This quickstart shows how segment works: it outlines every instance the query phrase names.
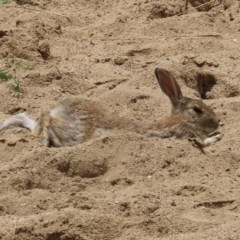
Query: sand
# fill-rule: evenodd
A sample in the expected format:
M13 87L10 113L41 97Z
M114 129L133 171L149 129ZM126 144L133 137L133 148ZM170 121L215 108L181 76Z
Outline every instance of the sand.
M240 239L239 219L240 215L240 142L239 138L240 98L239 78L240 74L240 35L239 0L225 1L190 0L186 12L184 0L121 0L60 0L20 0L0 6L0 68L17 77L20 81L21 92L17 95L8 87L17 83L12 80L0 82L1 99L0 110L0 120L25 110L36 119L43 109L47 109L58 100L71 95L88 97L100 102L107 110L132 120L153 121L169 115L171 111L170 100L161 92L154 75L154 68L159 67L167 69L174 75L186 96L193 98L202 98L205 103L213 108L221 120L219 131L223 134L222 140L205 148L205 154L195 147L186 139L159 139L128 131L116 131L106 138L96 138L72 147L46 148L26 130L18 128L10 129L0 133L0 238L6 240L71 240L160 240L236 240Z

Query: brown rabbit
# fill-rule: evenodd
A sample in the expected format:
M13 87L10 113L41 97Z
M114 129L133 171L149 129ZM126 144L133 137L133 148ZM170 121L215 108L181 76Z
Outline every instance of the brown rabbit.
M37 121L28 117L26 113L22 113L15 115L4 121L0 124L0 131L12 127L21 127L29 129L35 136L40 137L43 141L43 145L59 147L62 146L69 146L84 142L94 137L106 136L111 129L124 129L162 138L168 137L185 138L183 137L194 138L198 138L202 141L201 146L208 145L221 139L221 135L215 132L218 127L218 123L215 114L211 108L207 106L201 101L183 97L181 90L175 79L171 76L169 72L163 69L157 68L155 72L157 79L162 90L170 99L172 104L172 115L162 120L150 124L133 122L111 113L106 112L98 103L89 99L80 97L71 97L60 101L48 111L42 112Z
M218 120L215 113L210 107L206 105L200 100L188 98L183 96L180 87L176 81L167 70L156 68L155 73L159 84L163 92L168 96L171 101L172 105L172 115L149 126L150 131L156 130L154 135L159 135L162 137L169 137L174 136L178 138L182 138L186 137L191 138L200 138L203 146L208 145L221 139L221 134L216 131L219 125Z

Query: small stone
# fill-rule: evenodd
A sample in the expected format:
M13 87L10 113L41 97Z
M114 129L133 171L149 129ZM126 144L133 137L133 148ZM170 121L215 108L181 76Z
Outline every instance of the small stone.
M45 42L41 42L43 43L40 43L38 47L38 51L41 55L44 60L46 60L50 58L50 56L51 56L49 43Z
M15 146L16 145L16 141L10 141L6 144L9 146Z
M123 65L126 60L127 62L127 59L126 58L118 57L114 59L114 63L117 65Z

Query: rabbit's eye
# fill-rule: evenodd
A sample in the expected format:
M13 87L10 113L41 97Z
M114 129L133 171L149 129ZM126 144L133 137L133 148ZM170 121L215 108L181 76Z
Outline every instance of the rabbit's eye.
M194 106L193 109L197 114L202 114L203 113L202 109L198 108L200 107Z

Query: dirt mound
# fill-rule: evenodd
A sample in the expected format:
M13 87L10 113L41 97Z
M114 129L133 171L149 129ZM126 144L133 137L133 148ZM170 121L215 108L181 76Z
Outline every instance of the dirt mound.
M77 1L33 0L17 0L0 6L0 69L12 75L11 79L0 82L0 88L2 99L0 107L0 119L25 110L34 117L38 116L42 109L46 109L59 99L71 95L80 95L98 100L106 109L128 118L143 121L154 121L170 114L170 102L160 90L154 75L154 68L159 67L166 68L175 76L185 95L195 98L200 98L214 109L221 120L220 130L223 134L223 140L205 149L205 154L193 146L188 140L160 139L126 131L117 131L103 139L96 138L77 146L60 148L46 148L26 130L10 129L0 133L0 194L0 238L22 240L42 239L46 240L139 239L188 240L192 239L223 240L230 239L238 240L240 235L239 224L240 211L239 190L240 167L239 156L240 77L239 12L239 1L189 1L186 9L186 1L149 0L111 1L83 0Z

